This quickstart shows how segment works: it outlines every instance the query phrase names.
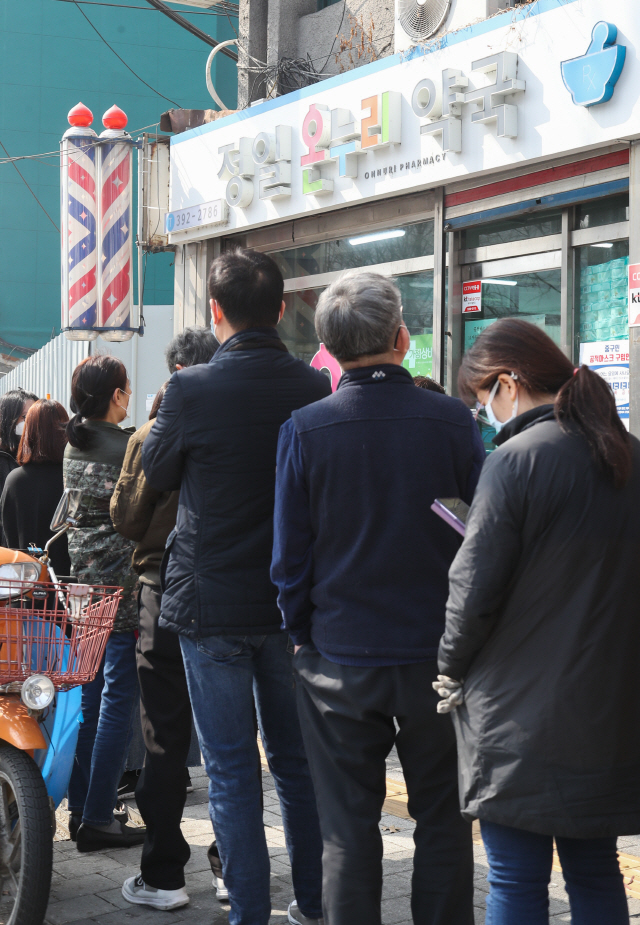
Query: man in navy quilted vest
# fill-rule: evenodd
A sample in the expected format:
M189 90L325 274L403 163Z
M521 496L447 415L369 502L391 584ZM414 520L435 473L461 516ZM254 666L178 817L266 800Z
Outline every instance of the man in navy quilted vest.
M212 263L209 280L213 329L221 346L208 364L180 370L172 376L154 425L144 443L142 462L147 481L159 491L180 489L177 521L167 545L160 625L178 633L199 741L210 782L210 812L231 903L230 925L267 925L270 917L270 865L263 824L258 752L254 721L254 702L264 748L280 799L295 896L288 912L292 925L315 925L321 918L321 842L314 795L296 712L292 664L287 634L281 631L276 589L269 576L272 549L276 454L279 429L293 411L330 393L328 378L290 355L275 328L284 311L282 275L274 261L262 253L241 250L226 252Z
M345 371L334 395L296 411L281 429L278 449L272 577L279 589L279 605L296 650L294 661L301 726L316 791L323 841L323 910L329 925L381 925L382 843L379 825L385 794L385 760L395 744L404 771L410 815L416 820L412 912L415 925L473 925L473 869L471 828L459 813L455 737L450 716L437 713L438 696L433 689L438 643L444 628L448 570L461 541L457 533L430 510L437 497L459 497L470 503L484 458L483 444L470 412L459 400L417 387L402 363L411 341L403 321L400 293L392 281L370 272L349 271L323 292L316 313L316 334Z

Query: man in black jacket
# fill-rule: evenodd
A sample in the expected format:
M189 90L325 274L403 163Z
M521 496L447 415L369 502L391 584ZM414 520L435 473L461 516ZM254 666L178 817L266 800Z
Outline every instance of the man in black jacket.
M405 776L409 811L416 821L412 913L415 925L473 925L473 873L471 829L459 814L455 738L450 718L436 713L438 697L431 686L437 675L436 656L444 625L448 569L460 544L459 536L430 510L435 497L460 497L470 503L484 458L483 441L469 411L459 400L418 388L402 365L410 337L403 323L399 291L391 281L373 273L351 271L323 292L316 314L316 333L345 371L336 392L323 401L297 411L281 429L277 466L273 575L285 624L297 648L294 663L302 728L315 785L323 839L323 906L330 925L379 925L381 920L382 846L379 824L385 793L385 760L395 743Z
M142 459L146 478L157 491L180 489L176 530L170 535L160 624L179 633L198 735L210 781L210 811L231 903L234 925L267 925L270 915L269 860L263 826L253 706L255 700L263 743L279 794L296 899L290 906L289 922L307 925L321 919L321 844L315 800L296 713L291 660L287 636L281 631L276 589L270 580L276 452L279 428L295 410L330 394L328 378L290 356L275 328L284 311L282 275L270 257L251 251L227 252L213 262L209 280L212 318L221 346L209 364L177 372L172 377L153 428L145 441Z

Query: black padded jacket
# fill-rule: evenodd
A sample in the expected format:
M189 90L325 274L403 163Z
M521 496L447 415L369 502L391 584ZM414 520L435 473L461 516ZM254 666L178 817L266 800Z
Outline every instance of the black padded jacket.
M452 565L445 632L439 649L440 672L464 681L465 704L453 713L458 742L461 804L464 815L538 833L580 838L640 833L640 698L637 691L640 668L640 611L637 578L640 570L640 442L632 437L633 474L625 488L617 489L598 471L583 436L562 431L549 404L520 415L503 429L500 448L490 456L483 469L468 520L466 538Z

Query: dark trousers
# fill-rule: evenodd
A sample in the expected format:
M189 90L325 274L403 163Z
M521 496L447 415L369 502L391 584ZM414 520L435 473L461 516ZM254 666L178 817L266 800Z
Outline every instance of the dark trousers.
M141 860L141 874L144 881L151 886L162 889L177 889L185 885L184 867L190 856L190 849L179 828L186 799L185 766L191 738L192 714L178 634L158 627L161 598L161 589L142 583L139 598L139 636L137 646L137 665L141 694L141 720L146 750L145 765L136 788L136 800L147 829Z
M473 860L471 826L461 818L458 798L456 741L450 717L436 713L438 697L431 685L438 672L434 662L388 667L351 667L339 665L324 658L312 645L304 645L294 657L301 727L316 793L323 843L323 912L329 925L381 925L382 839L379 826L386 789L385 760L395 743L406 781L409 813L416 820L414 865L411 902L415 925L473 925Z

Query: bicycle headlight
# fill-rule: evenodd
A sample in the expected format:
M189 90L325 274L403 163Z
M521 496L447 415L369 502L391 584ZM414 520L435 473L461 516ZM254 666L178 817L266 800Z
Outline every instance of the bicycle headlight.
M21 691L21 700L30 710L44 710L51 704L55 696L55 688L51 679L44 675L32 675L23 683Z
M41 566L37 563L33 562L16 562L14 563L7 563L0 565L0 599L5 599L14 596L19 596L27 590L30 590L40 577ZM31 582L28 586L22 586L12 585L13 582Z

